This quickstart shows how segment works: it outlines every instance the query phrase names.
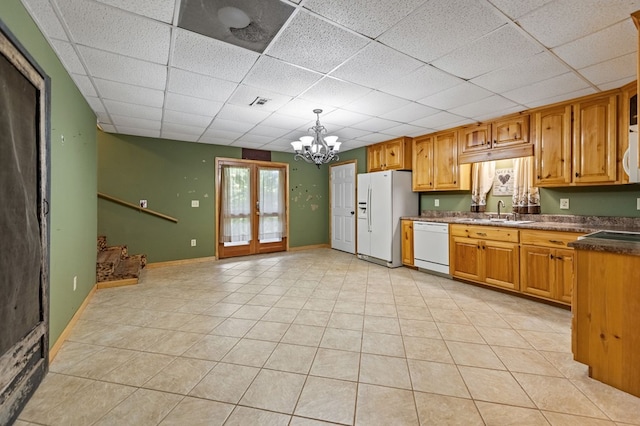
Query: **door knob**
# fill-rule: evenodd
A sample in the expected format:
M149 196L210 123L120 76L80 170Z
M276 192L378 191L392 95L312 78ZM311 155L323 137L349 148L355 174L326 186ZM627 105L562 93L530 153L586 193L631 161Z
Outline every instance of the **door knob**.
M356 213L353 211L350 212L352 216L353 215Z

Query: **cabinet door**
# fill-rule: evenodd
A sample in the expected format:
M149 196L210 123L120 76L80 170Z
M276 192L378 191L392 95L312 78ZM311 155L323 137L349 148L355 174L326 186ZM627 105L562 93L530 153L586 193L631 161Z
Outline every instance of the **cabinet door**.
M413 143L412 176L412 187L413 191L425 191L434 189L433 180L434 169L433 160L433 136L425 136L414 139Z
M404 153L403 146L404 138L394 140L384 143L384 150L382 156L382 165L383 169L388 170L392 170L399 169L403 168L404 164Z
M458 277L476 281L481 281L481 264L482 256L480 240L460 237L453 237L450 242L450 270L452 275Z
M402 240L402 244L401 248L402 254L402 263L406 265L412 266L414 265L413 236L413 221L409 220L401 220Z
M519 260L518 256L519 250L518 244L512 243L492 241L484 241L482 244L482 249L484 260L484 280L486 283L514 290L519 289Z
M557 249L553 255L553 259L555 274L555 285L554 298L559 301L569 304L571 305L574 280L574 260L575 252L571 249Z
M465 127L459 130L460 146L461 153L474 152L489 149L491 146L491 126L488 124L480 124L473 126Z
M616 106L616 95L588 100L574 104L573 149L573 159L574 183L597 183L614 182L616 178L616 119L617 115Z
M520 115L522 116L511 117L495 121L492 124L492 148L500 148L513 145L528 144L529 142L529 115Z
M367 147L367 158L368 172L382 171L382 162L383 144L370 145L372 146Z
M543 247L523 245L521 248L521 258L520 262L521 272L521 292L547 298L554 298L553 284L555 272L555 263L552 259L552 249Z
M556 185L567 184L571 182L571 105L565 105L542 110L535 113L535 181L537 186Z
M436 134L433 146L434 170L433 176L434 184L434 189L439 190L446 190L457 189L460 187L459 178L458 155L457 133L455 131Z

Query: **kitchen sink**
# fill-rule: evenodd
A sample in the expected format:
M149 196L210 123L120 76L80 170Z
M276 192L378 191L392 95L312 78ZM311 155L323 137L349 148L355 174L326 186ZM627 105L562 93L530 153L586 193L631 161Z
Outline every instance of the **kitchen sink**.
M512 220L504 218L460 218L455 221L459 223L472 223L489 224L494 223L515 224L513 225L521 224L525 224L535 222L530 220Z

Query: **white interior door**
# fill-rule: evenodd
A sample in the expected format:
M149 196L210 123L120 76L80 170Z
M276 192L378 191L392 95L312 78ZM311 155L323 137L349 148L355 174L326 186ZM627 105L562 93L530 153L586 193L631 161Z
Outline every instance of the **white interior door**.
M356 206L355 198L356 194L355 189L356 163L346 163L348 164L330 166L331 202L330 208L331 224L331 247L335 249L355 254L356 244Z

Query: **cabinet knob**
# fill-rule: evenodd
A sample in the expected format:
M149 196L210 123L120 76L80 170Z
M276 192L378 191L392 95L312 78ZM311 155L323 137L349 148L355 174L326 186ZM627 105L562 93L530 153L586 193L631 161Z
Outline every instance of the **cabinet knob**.
M550 256L550 260L551 258L553 261L554 257L551 253L549 256Z
M580 177L580 175L577 171L575 174L575 177Z

